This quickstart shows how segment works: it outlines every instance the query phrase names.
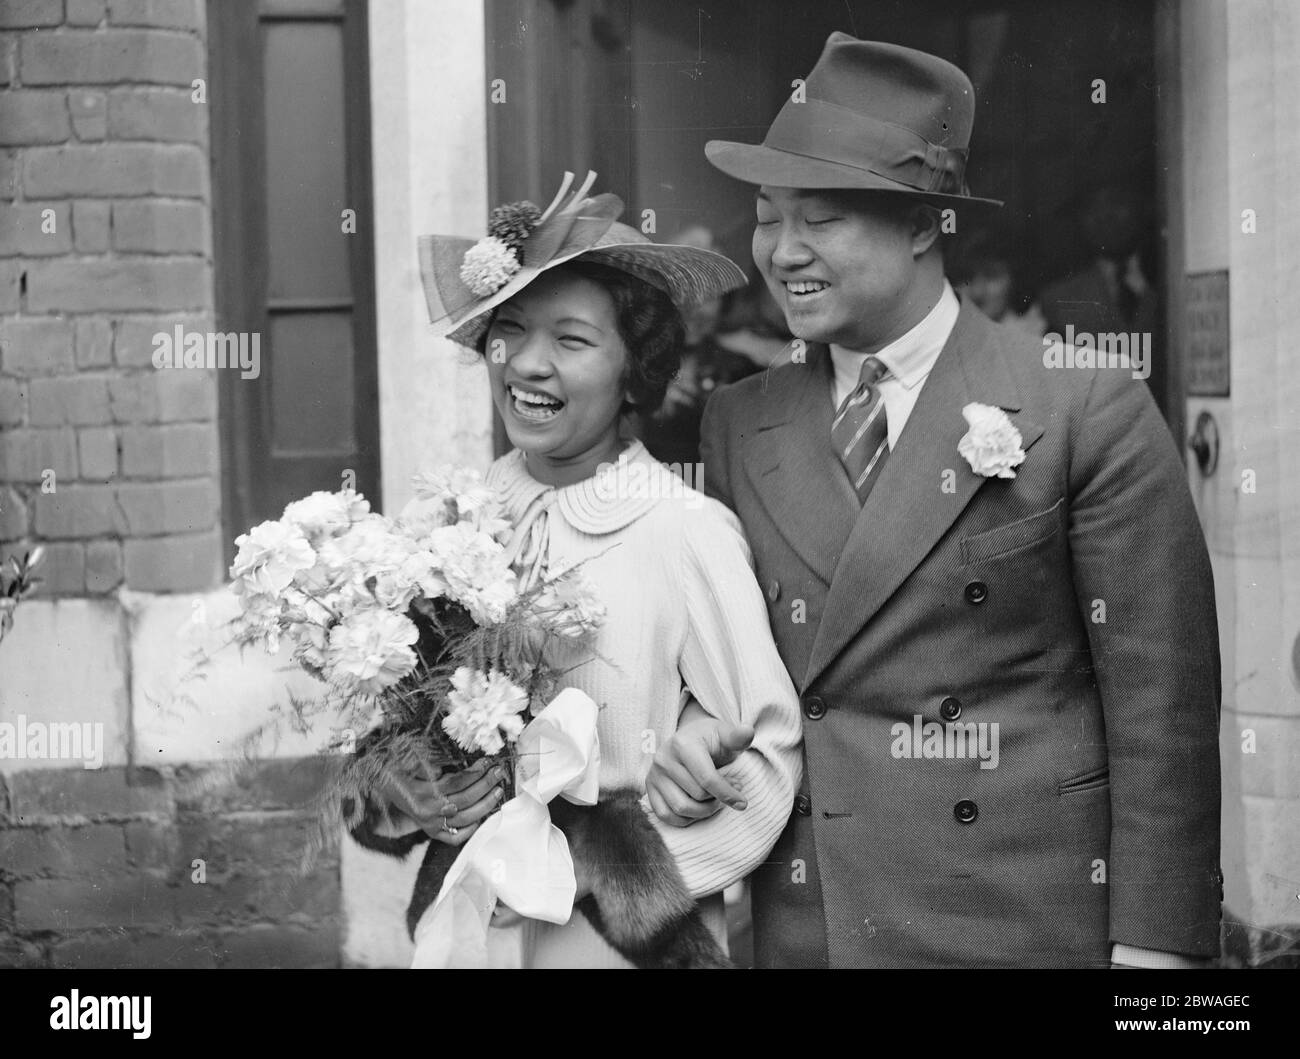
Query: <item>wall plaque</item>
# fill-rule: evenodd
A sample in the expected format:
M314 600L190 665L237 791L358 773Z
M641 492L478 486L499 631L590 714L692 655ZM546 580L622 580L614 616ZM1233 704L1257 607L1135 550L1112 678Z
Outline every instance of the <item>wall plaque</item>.
M1229 326L1229 279L1227 270L1187 274L1185 298L1186 353L1184 368L1187 396L1228 397L1230 388Z

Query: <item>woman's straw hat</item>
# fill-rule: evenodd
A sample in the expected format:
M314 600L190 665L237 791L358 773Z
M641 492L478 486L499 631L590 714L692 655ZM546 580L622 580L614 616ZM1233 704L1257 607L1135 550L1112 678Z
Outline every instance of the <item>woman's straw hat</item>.
M479 241L454 236L426 235L418 239L420 270L430 316L439 334L473 348L488 326L491 312L549 269L578 258L623 270L665 292L680 311L746 285L746 274L729 258L711 251L685 246L654 243L636 230L617 221L624 203L611 193L587 197L597 175L590 171L582 185L573 191L574 174L566 173L562 187L545 212L524 201L494 209L489 224L489 236Z

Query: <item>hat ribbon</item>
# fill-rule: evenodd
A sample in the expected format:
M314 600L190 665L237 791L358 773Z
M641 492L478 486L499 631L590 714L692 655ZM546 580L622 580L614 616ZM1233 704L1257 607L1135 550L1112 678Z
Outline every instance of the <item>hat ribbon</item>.
M821 99L810 98L801 103L788 102L775 119L764 142L766 147L823 161L828 161L864 170L909 186L919 191L960 195L965 193L964 177L967 149L935 145L911 130Z

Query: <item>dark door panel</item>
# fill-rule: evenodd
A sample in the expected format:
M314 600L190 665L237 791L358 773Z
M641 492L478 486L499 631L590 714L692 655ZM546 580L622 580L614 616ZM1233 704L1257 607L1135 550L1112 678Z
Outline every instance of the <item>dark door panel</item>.
M278 517L286 503L315 490L336 490L348 479L377 506L380 501L376 342L374 315L366 12L364 0L263 0L209 5L209 30L214 239L218 330L259 334L262 372L255 380L225 372L220 380L225 528L229 555L236 535L264 519Z

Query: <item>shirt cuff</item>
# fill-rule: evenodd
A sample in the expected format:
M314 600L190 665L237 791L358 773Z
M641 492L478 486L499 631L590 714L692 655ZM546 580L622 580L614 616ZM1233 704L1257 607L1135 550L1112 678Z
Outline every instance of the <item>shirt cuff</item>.
M1211 962L1209 959L1185 956L1181 954L1143 948L1116 943L1112 947L1111 963L1133 968L1150 969L1194 969L1206 967Z

